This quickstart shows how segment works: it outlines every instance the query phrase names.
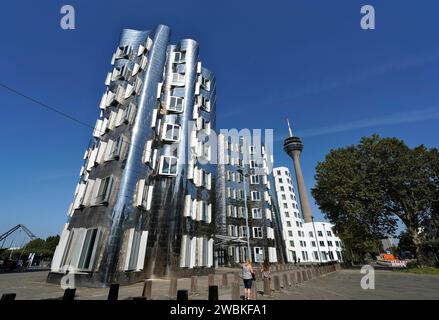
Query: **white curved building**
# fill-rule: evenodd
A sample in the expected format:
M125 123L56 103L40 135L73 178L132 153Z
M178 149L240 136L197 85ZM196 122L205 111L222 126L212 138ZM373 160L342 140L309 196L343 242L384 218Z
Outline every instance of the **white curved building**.
M342 261L342 244L340 239L335 235L332 224L327 222L305 222L295 195L294 186L290 171L287 167L276 167L273 171L281 219L283 236L285 243L288 262L319 262Z

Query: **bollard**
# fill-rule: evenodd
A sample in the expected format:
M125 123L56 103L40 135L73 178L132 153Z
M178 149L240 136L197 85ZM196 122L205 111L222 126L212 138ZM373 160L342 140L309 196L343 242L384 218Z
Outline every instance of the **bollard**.
M76 290L76 288L71 289L69 288L67 289L65 289L64 294L62 300L65 301L73 301L75 296Z
M240 287L239 283L233 283L232 286L232 300L240 300Z
M301 283L303 281L302 276L301 270L297 270L299 271L296 271L297 281L297 283Z
M212 301L210 300L219 300L218 297L218 286L214 285L210 286L209 285L208 300Z
M144 285L142 295L144 297L148 300L151 300L152 298L152 281L153 280L148 279L144 280Z
M307 275L307 271L306 270L302 270L302 277L303 281L307 281L308 279Z
M115 283L114 283L110 285L110 287L107 299L109 301L117 301L118 299L119 288L119 284Z
M169 292L169 296L172 297L176 297L177 291L177 278L171 278L170 283Z
M296 284L297 284L296 272L291 272L290 275L290 281L292 286Z
M274 290L279 291L280 291L280 280L278 275L276 275L273 277L274 285Z
M256 300L257 298L257 290L256 283L254 283L251 288L251 298L252 300Z
M198 288L197 283L198 277L196 276L192 276L191 279L191 285L190 292L192 293L196 293L198 292Z
M235 272L234 275L234 282L239 284L240 282L240 276L239 272Z
M283 275L283 278L284 288L288 288L290 285L288 278L288 276L285 272Z
M10 301L15 300L16 296L16 294L14 293L5 293L7 294L3 294L0 300L1 301Z
M188 290L178 290L177 293L177 300L180 301L188 300Z
M209 274L208 277L208 285L209 287L215 285L215 279L214 274Z
M270 281L271 283L270 279L266 278L265 277L263 282L264 286L264 289L263 287L264 293L264 295L271 296L271 290Z
M222 275L222 285L223 287L227 287L228 285L228 275L229 274L225 273Z

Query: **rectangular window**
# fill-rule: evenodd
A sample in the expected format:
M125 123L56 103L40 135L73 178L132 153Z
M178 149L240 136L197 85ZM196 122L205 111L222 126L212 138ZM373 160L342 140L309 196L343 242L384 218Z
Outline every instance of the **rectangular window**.
M160 167L159 173L162 175L166 175L173 176L177 175L178 162L178 158L177 157L169 156L161 156Z
M259 176L255 175L251 175L250 178L250 183L253 184L259 184L260 178L259 180Z
M332 247L333 246L332 241L329 241L327 242L329 247Z
M183 108L184 98L182 97L170 96L169 101L167 106L167 110L180 113L183 112Z
M319 237L323 237L323 235L322 231L318 231L318 235Z
M96 245L95 247L98 231L97 227L94 229L88 229L85 236L79 261L78 265L78 269L87 270L92 269L92 258L96 249Z
M181 52L174 52L174 62L176 63L180 63L185 62L185 52L183 51Z
M309 237L313 238L311 237L313 237L313 232L310 231L309 233Z
M262 227L253 227L253 237L256 238L262 238L263 236L263 234Z
M251 191L251 200L254 201L259 201L261 200L261 196L260 192L256 191Z
M291 241L289 241L291 247L294 247L294 241L289 240Z
M162 131L162 140L166 141L175 142L179 141L180 135L180 125L168 123L164 123Z
M332 235L331 231L327 231L327 236L331 237Z
M262 247L254 247L255 262L263 262L264 260L264 251Z
M324 241L319 241L319 245L322 247L326 246L325 245Z
M255 160L250 160L250 164L249 162L250 166L250 168L257 168L257 164Z
M100 179L99 187L96 198L95 203L98 204L104 204L108 203L111 192L113 181L113 177L109 176L105 178L101 180Z
M252 215L253 219L262 219L262 213L260 208L253 208L251 209L252 211Z

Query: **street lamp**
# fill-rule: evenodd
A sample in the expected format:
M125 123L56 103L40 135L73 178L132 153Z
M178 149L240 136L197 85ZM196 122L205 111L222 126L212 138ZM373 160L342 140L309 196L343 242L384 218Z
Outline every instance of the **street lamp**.
M248 213L247 200L246 183L246 179L249 175L244 173L243 168L240 168L236 170L243 176L244 201L245 213L246 227L247 233L246 231L247 241L247 258L252 262L250 247L250 238L249 234L250 232L249 228Z

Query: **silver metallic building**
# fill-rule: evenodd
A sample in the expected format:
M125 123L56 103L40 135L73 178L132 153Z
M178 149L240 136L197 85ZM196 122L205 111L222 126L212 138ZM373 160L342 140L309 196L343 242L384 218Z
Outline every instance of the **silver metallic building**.
M165 277L178 275L205 274L213 267L213 259L216 166L209 163L211 155L210 147L197 138L199 132L208 132L215 129L215 76L200 63L198 45L194 40L186 39L175 45L170 44L170 28L160 24L156 29L147 31L123 30L118 46L112 60L113 70L108 73L105 82L107 87L100 104L101 114L98 120L80 172L80 178L62 235L54 256L48 281L58 282L67 270L74 272L77 283L92 286L104 286L112 282L129 283L153 276Z
M217 235L218 241L216 246L217 264L221 266L233 266L243 262L248 259L255 263L262 263L266 259L274 263L282 263L286 261L277 199L272 172L272 158L271 151L261 144L251 144L249 137L239 137L220 134L218 138L219 161L218 168L217 221Z

